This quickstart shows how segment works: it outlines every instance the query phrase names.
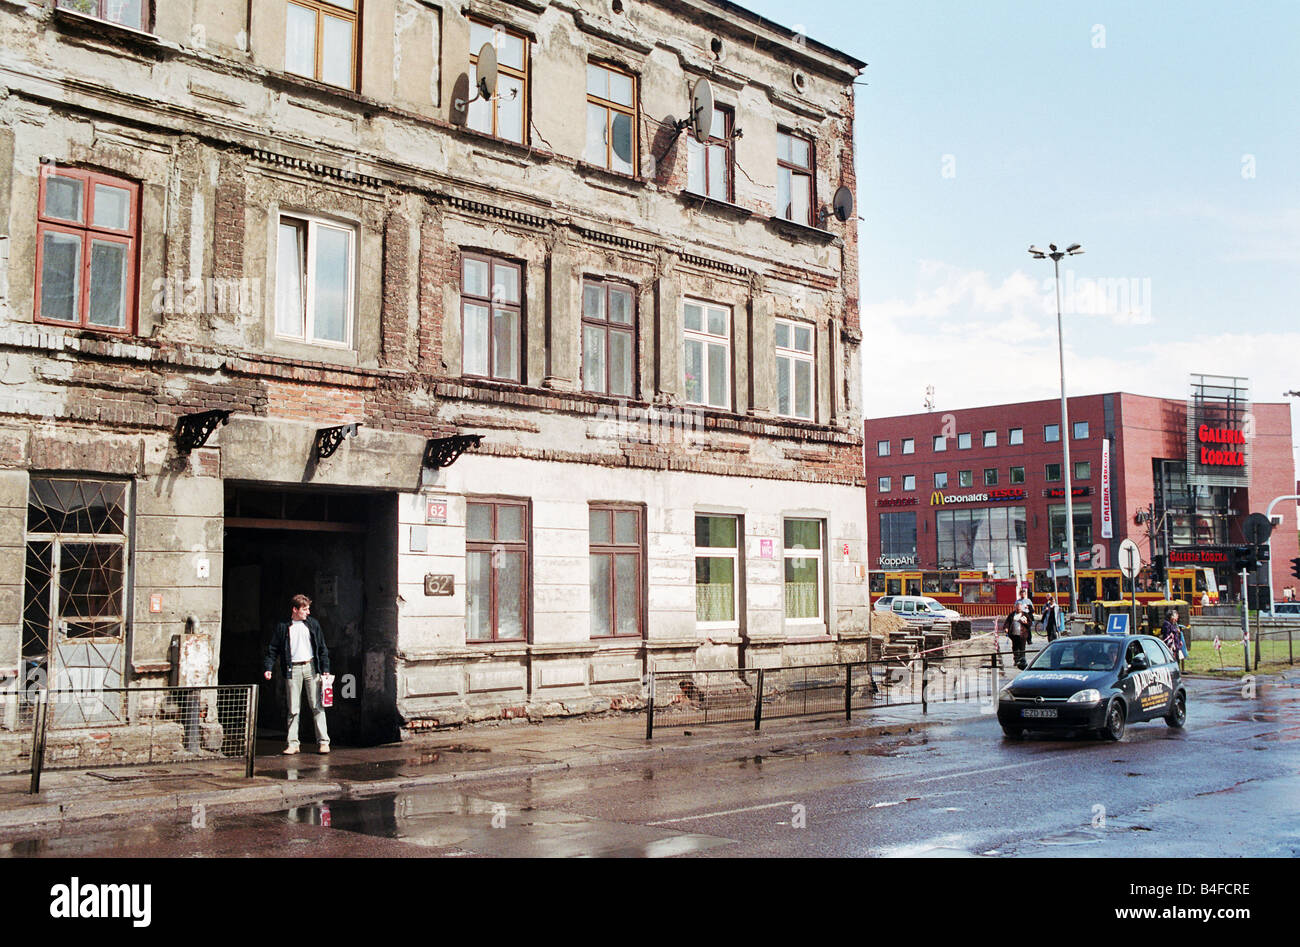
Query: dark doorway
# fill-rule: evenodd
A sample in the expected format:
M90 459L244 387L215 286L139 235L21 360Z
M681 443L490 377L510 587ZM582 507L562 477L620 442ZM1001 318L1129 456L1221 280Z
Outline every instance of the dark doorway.
M289 616L289 598L300 592L312 598L312 614L322 626L334 676L334 705L326 711L331 740L336 745L369 745L397 739L392 654L396 637L395 608L383 606L395 598L396 535L396 497L387 495L227 486L226 503L225 564L219 684L259 683L259 738L284 739L287 714L282 673L275 667L271 681L264 680L263 663L274 627ZM316 743L311 717L304 703L299 737L306 746Z

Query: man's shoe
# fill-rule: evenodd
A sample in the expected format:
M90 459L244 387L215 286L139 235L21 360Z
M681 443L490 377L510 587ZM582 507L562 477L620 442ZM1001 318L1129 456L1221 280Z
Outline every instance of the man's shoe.
M291 746L285 748L282 752L283 755L293 755L299 753L299 748Z
M318 752L322 754L326 754L330 753L330 748L329 744L320 744Z

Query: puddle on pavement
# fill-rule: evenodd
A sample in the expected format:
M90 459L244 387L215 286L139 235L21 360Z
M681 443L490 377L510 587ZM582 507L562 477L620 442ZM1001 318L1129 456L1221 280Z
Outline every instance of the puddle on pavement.
M428 791L393 794L358 800L338 800L293 808L281 813L288 821L322 826L434 848L454 848L484 855L503 857L673 857L733 843L725 838L602 820L556 810L534 809L450 791Z

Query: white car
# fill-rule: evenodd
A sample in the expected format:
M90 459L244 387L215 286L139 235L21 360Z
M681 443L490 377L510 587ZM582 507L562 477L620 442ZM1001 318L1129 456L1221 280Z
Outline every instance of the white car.
M889 610L910 622L920 624L941 621L950 622L961 618L960 613L929 597L921 596L895 596L891 601Z

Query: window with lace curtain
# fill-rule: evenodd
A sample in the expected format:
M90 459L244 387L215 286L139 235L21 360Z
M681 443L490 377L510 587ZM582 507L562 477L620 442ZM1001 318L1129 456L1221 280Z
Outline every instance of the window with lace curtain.
M740 519L736 516L699 514L695 518L696 608L698 624L716 626L736 626L739 610L739 541L741 537Z

